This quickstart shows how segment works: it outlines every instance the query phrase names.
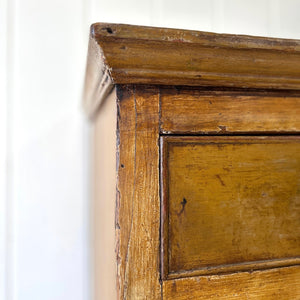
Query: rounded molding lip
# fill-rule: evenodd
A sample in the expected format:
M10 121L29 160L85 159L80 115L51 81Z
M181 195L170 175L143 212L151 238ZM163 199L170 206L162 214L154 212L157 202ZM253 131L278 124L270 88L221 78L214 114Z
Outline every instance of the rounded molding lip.
M196 86L266 89L300 90L300 40L256 37L242 35L220 34L196 31L105 23L96 23L91 26L84 92L84 105L86 113L91 116L97 109L102 101L112 89L115 84L142 84Z

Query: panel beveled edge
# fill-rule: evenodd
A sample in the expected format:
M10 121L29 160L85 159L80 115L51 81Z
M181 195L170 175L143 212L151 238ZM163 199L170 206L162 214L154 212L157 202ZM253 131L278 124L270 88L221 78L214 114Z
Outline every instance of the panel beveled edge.
M160 136L160 174L161 196L161 226L160 239L161 253L160 257L161 275L162 280L167 279L169 274L169 256L168 252L169 246L169 218L168 195L168 169L167 165L168 157L167 159L168 153L168 137Z
M196 31L103 23L96 23L91 26L84 93L84 100L88 112L92 112L105 97L113 84L149 84L195 86L216 86L248 88L281 89L300 89L300 40L256 37L241 35L220 34Z
M161 274L162 280L169 280L190 277L212 275L229 274L239 272L250 272L258 270L263 270L275 268L290 267L300 265L300 257L281 258L249 262L244 262L233 264L222 264L211 267L205 267L193 270L174 272L169 271L169 196L168 160L169 146L171 144L178 146L179 145L185 145L188 143L193 143L202 144L206 142L216 144L220 142L225 143L234 143L238 141L246 141L250 143L255 143L259 142L264 143L274 143L274 141L285 143L287 141L300 142L300 136L195 136L161 136L160 138L161 156L160 169L161 179L160 177L161 185Z

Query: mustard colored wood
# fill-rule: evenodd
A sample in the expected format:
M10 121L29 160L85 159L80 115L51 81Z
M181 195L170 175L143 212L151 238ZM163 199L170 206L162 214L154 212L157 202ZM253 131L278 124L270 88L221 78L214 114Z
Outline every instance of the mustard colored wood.
M291 300L300 299L299 246L299 218L300 48L300 41L257 37L231 35L172 29L98 23L91 26L84 92L84 108L94 125L94 198L95 238L94 283L96 300L221 299L278 299Z
M159 265L159 238L160 216L159 181L159 147L158 143L159 133L159 99L156 88L132 87L119 87L117 92L118 116L117 139L117 182L116 193L117 197L116 208L116 238L117 284L117 299L123 300L128 299L160 299L161 291Z
M300 287L299 283L300 273L300 266L278 268L261 271L234 273L226 275L206 276L169 280L163 282L163 292L162 299L167 300L189 300L193 299L198 300L250 300L296 300L300 299Z
M283 137L163 137L163 159L162 168L166 168L163 190L164 212L163 223L168 225L163 233L168 238L162 238L165 243L163 259L169 262L163 264L165 268L164 273L165 278L184 277L193 275L212 274L300 264L300 138L295 136Z
M273 133L295 133L300 131L300 92L282 91L270 92L254 90L228 90L216 89L212 90L181 87L160 88L161 106L161 132L181 134L200 133L219 134L256 132Z
M217 86L251 88L280 89L300 89L300 40L255 37L239 35L220 34L196 31L138 26L120 24L96 23L91 26L90 39L84 94L86 111L91 115L106 96L114 84L145 84L195 86Z

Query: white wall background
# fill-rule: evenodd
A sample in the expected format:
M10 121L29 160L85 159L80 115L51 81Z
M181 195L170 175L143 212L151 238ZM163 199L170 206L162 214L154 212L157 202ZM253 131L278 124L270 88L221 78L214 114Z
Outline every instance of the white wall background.
M209 31L293 38L300 38L300 0L109 0L0 0L0 300L93 300L93 290L90 231L88 180L89 128L81 110L80 104L87 46L89 24L98 21L193 29Z

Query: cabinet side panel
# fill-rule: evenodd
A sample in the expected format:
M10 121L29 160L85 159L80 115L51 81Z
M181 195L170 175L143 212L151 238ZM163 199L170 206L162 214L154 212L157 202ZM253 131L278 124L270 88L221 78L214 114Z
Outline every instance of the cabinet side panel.
M159 147L158 143L159 133L159 98L157 88L145 87L118 87L118 110L119 146L118 181L117 187L118 199L116 216L118 265L118 299L149 299L153 300L161 298L161 289L159 281L159 233L160 219L159 182Z
M116 270L115 247L115 218L116 180L116 98L114 90L107 99L103 103L96 117L94 125L94 145L93 149L94 153L93 170L94 174L93 189L94 193L93 198L92 212L93 220L94 272L95 300L116 299Z

